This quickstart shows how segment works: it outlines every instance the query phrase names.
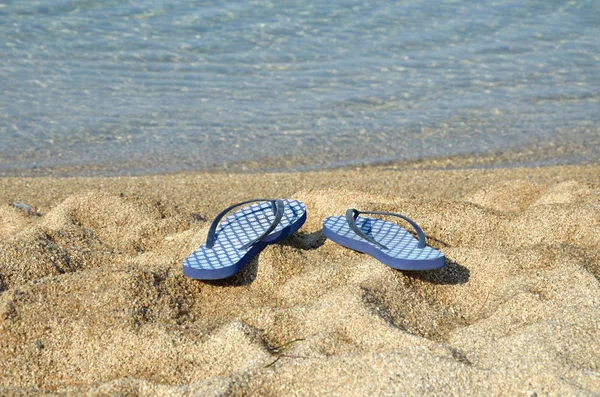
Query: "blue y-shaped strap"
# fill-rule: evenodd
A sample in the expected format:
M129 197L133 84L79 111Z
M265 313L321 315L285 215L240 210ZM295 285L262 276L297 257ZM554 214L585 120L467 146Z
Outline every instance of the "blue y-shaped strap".
M387 250L387 247L364 234L356 225L355 221L359 214L385 215L398 217L405 220L413 226L417 233L418 237L418 248L424 248L426 245L426 239L424 234L420 227L413 221L404 215L386 212L369 212L359 211L355 209L351 208L346 211L346 219L349 226L357 235L366 240L374 244L383 249Z
M233 205L225 209L215 217L210 227L205 244L207 248L213 248L215 241L215 237L216 229L220 221L228 212L237 207L245 204L268 201L271 203L275 218L267 230L261 235L254 240L244 245L239 249L246 249L261 240L272 232L278 225L283 215L285 205L282 200L266 199L254 199L242 202Z

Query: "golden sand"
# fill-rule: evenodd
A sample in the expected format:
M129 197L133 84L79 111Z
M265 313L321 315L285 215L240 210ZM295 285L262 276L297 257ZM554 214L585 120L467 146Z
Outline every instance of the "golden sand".
M288 174L192 174L112 178L0 178L0 395L32 395L44 392L71 395L380 395L385 394L430 395L600 395L600 166L569 166L532 169L411 170L389 167ZM291 197L305 202L309 217L302 230L282 243L268 246L243 272L230 279L206 283L182 276L181 261L204 241L210 219L232 202L260 196ZM324 238L320 230L324 217L343 213L348 208L401 212L421 224L430 244L446 253L447 265L439 271L403 272L389 268L370 257L344 248ZM29 204L38 215L10 205L14 202Z

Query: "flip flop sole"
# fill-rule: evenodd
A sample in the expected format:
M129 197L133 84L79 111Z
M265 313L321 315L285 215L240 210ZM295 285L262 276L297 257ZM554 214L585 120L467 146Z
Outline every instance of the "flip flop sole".
M249 206L235 212L225 218L215 233L216 239L213 248L207 248L203 245L195 251L184 261L183 268L184 275L191 278L209 280L220 279L232 276L243 269L254 257L268 245L281 241L298 230L304 223L306 219L306 208L302 202L295 200L283 200L285 207L282 218L278 226L267 236L247 249L241 249L237 248L253 240L269 227L273 215L271 205L267 202Z
M188 265L184 264L183 269L183 274L190 278L204 280L212 280L223 279L234 275L239 272L257 255L268 245L264 243L258 243L254 245L234 263L228 266L210 269L211 268L200 268L193 265L195 265L190 259L190 262L186 259L186 263L189 263Z
M351 230L345 217L341 216L327 217L323 225L323 232L326 237L340 245L371 256L390 267L401 270L431 270L445 266L445 258L442 253L428 246L422 249L418 248L418 240L404 229L396 224L379 219L358 217L356 221L357 226L367 235L389 247L388 251L384 250L371 243L364 240Z

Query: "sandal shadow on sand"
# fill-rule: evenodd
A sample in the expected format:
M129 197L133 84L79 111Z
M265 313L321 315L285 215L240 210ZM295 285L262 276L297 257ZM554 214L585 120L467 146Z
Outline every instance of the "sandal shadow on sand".
M306 207L302 202L295 200L254 199L232 205L217 215L210 227L205 244L196 250L186 258L183 264L183 272L185 276L196 279L211 280L227 278L239 272L261 251L268 245L283 240L298 230L304 223L306 219ZM225 217L232 209L251 203L257 203L245 207Z
M445 257L443 253L426 245L426 238L420 227L413 221L404 215L386 212L368 212L360 211L351 208L347 210L345 216L332 216L325 219L323 225L323 232L326 237L340 245L369 255L390 267L402 270L429 270L443 267L445 263ZM417 231L418 239L414 238L407 230L397 224L376 218L358 216L361 214L382 215L397 217L406 221Z

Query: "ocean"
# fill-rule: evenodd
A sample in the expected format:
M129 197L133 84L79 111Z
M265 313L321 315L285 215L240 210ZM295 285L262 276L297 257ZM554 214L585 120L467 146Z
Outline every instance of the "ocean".
M247 170L292 171L458 157L471 157L510 154L500 166L584 163L600 161L600 0L506 0L305 1L71 0L0 0L0 175L134 175L184 171Z

